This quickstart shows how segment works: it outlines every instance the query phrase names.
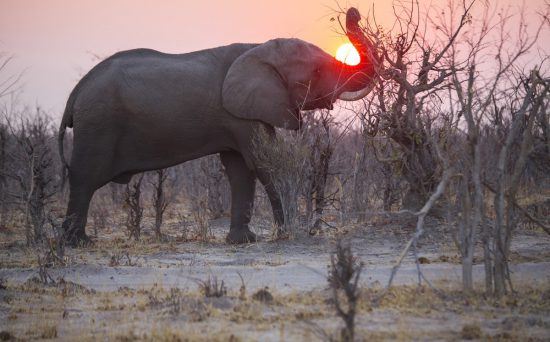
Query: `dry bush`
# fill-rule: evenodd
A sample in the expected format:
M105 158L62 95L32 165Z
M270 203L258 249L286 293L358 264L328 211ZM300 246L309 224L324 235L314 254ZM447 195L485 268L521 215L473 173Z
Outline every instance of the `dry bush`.
M174 168L174 172L182 177L177 177L178 181L173 183L177 186L181 186L183 195L181 200L188 204L194 223L194 238L204 241L209 240L212 235L209 220L221 217L228 211L230 204L230 195L229 184L226 178L219 156L215 155L211 155L195 160L190 161Z
M105 230L109 225L110 212L111 212L110 208L112 205L111 201L107 199L103 196L103 193L98 191L98 193L95 197L91 204L91 207L89 211L89 215L93 222L93 227L94 235L97 239L99 230Z
M56 266L66 266L65 249L64 243L65 243L64 233L62 227L63 217L56 219L52 217L50 213L48 213L47 221L49 222L50 231L44 233L48 236L41 245L36 245L33 251L37 259L38 269L38 280L43 284L47 285L52 284L56 284L56 281L52 278L48 272L48 268Z
M225 285L223 280L219 283L217 276L209 276L207 280L203 281L198 281L199 286L201 291L205 297L224 297L227 293L227 289Z
M483 336L482 330L478 324L466 324L462 327L461 334L461 338L465 340L477 340L482 338Z
M345 244L339 239L336 245L336 251L331 256L331 262L329 268L328 282L332 292L332 299L338 316L344 321L345 327L341 330L340 339L343 341L354 341L355 317L357 311L357 307L360 297L359 280L363 266L352 253L350 244Z
M394 210L400 202L406 187L402 178L402 169L403 165L395 146L390 140L371 136L365 132L363 123L357 129L350 129L348 133L336 147L335 160L337 175L342 188L338 209L343 219L342 224L351 219L355 219L359 222L366 222L369 212L388 211Z
M306 138L302 132L295 132L281 131L276 134L271 135L264 129L259 129L253 142L253 152L260 169L269 175L273 186L280 198L283 212L284 222L284 226L280 228L283 232L274 232L278 235L283 234L288 234L292 235L298 232L296 228L300 226L299 217L299 205L298 200L300 195L304 192L303 188L309 172L309 166L308 159L310 152L305 142Z
M141 190L142 182L144 177L142 173L138 178L133 180L126 185L125 201L126 217L126 227L128 231L129 238L133 238L137 241L139 240L141 233L141 224L143 216L143 208L141 202Z
M128 252L115 252L111 257L109 262L109 266L111 267L122 266L120 265L129 266L135 266L135 264L132 260Z
M304 113L304 123L302 128L303 136L309 152L309 157L306 177L304 187L305 215L310 234L314 234L320 229L323 222L322 216L325 209L333 204L336 199L333 192L329 192L328 186L330 173L331 163L338 138L333 132L334 118L327 109Z
M253 299L257 301L270 304L271 303L273 303L274 299L273 295L269 292L269 286L268 288L267 286L262 289L257 290L252 296L252 300Z
M220 217L229 210L230 204L230 192L229 184L226 178L224 170L218 155L212 155L187 162L182 165L175 168L176 172L182 176L179 178L187 200L193 202L195 198L199 201L205 200L206 208L210 218L215 219Z
M161 228L163 221L163 217L172 197L166 193L168 190L165 184L169 183L169 175L166 169L161 169L154 172L155 177L151 184L153 187L153 191L152 202L155 214L154 232L158 240L163 240L163 235L161 232Z
M216 219L222 216L228 211L230 204L230 188L221 162L218 156L211 156L199 159L199 165L202 172L203 185L207 196L207 202L208 210L212 219Z
M210 225L210 219L207 202L208 203L207 197L203 193L202 195L198 195L191 198L191 206L192 216L194 220L195 226L194 237L200 241L206 242L213 236Z
M6 215L4 210L10 209L14 211L18 210L23 214L26 243L33 246L32 251L36 258L39 266L39 276L44 283L49 283L53 281L46 270L50 267L66 264L64 241L64 233L61 226L62 216L58 206L59 199L59 179L57 174L58 166L55 156L55 132L51 118L39 108L31 115L27 108L14 107L4 107L2 111L2 131L1 152L2 164L0 168L0 185L2 205L2 221Z
M3 112L5 135L3 139L4 161L0 182L5 190L4 201L8 200L23 212L26 221L25 226L25 237L28 245L42 242L45 237L45 227L47 214L51 208L53 197L57 191L56 175L55 171L56 167L52 150L53 128L51 118L37 107L34 117L30 116L25 108L22 112Z

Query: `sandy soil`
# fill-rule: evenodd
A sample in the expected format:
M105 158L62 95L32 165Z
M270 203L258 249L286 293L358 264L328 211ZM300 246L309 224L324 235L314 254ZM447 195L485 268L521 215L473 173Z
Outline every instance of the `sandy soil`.
M326 281L327 270L336 235L350 242L358 259L365 264L361 279L362 294L357 319L358 336L360 340L415 339L427 340L480 339L550 339L550 237L538 231L521 231L514 237L512 248L512 278L517 292L496 303L479 293L467 296L460 292L461 266L449 232L435 222L430 223L418 247L422 272L438 290L419 284L414 255L407 256L395 280L395 287L380 303L373 302L387 281L396 258L413 231L414 222L378 217L367 224L327 230L325 234L313 237L300 236L290 241L268 241L268 223L257 222L256 226L265 241L241 246L229 246L222 241L228 225L227 219L212 221L214 239L206 243L176 239L162 243L152 242L146 237L140 242L127 241L121 232L102 231L93 247L68 250L68 266L46 269L56 284L45 285L37 280L36 252L4 237L4 247L0 253L0 279L4 279L0 294L0 337L24 339L44 338L73 339L136 340L315 340L338 335L342 323L335 313ZM220 297L204 297L204 283L215 278L226 287L226 294ZM484 276L481 264L474 267L475 281L481 285ZM169 226L167 230L172 236L178 236L177 227Z

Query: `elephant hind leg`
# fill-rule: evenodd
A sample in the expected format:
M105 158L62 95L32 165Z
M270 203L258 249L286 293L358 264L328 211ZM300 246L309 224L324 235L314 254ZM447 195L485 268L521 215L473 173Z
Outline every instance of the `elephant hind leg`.
M69 199L65 220L62 226L66 243L72 247L76 247L90 244L91 240L86 234L85 229L87 221L88 211L94 192L109 181L111 177L101 170L108 169L108 165L104 164L91 158L87 158L82 154L77 154L73 153L73 161L69 173L70 190ZM90 165L97 166L90 169Z
M62 226L64 234L65 242L72 247L76 247L90 244L91 240L85 233L85 228L87 220L87 216L90 203L92 197L95 189L91 189L82 184L71 181L69 201L65 219Z
M251 232L248 226L252 215L255 187L255 182L256 178L254 172L248 168L243 157L237 152L232 151L219 153L227 174L231 189L231 219L230 230L226 240L229 243L242 243L255 242L257 238L255 234Z

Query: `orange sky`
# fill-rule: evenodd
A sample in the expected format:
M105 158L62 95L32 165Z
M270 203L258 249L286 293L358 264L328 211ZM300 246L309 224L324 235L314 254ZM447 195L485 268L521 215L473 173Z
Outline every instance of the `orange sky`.
M59 118L69 93L80 77L95 64L92 53L105 57L117 51L139 47L153 48L166 52L185 52L238 42L261 42L277 37L296 37L312 42L332 54L345 39L334 32L337 24L329 20L332 13L330 7L336 7L336 0L280 0L274 1L250 0L200 1L178 0L146 1L139 0L0 0L0 50L15 55L16 58L9 71L14 72L25 69L23 93L20 100L31 105L38 104ZM390 15L390 0L375 0L376 8L380 18ZM342 7L353 5L366 12L373 0L339 1ZM528 6L542 4L545 0L525 0ZM432 0L431 3L444 4L448 0ZM511 0L499 0L504 4L517 2ZM422 3L429 4L430 0L423 0Z

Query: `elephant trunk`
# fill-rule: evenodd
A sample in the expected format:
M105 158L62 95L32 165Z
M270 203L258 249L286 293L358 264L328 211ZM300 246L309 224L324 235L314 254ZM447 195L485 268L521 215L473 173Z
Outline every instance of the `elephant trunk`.
M361 99L368 95L374 87L374 82L370 82L367 86L359 90L351 92L345 92L341 93L338 97L339 100L346 101L356 101Z
M359 11L355 7L350 7L346 14L346 33L350 41L359 53L361 60L360 64L354 67L348 67L349 75L346 83L343 87L344 91L337 97L344 101L355 101L364 97L370 93L374 87L376 81L375 68L381 64L381 58L377 55L376 50L372 42L364 35L362 30L359 25L361 18Z

